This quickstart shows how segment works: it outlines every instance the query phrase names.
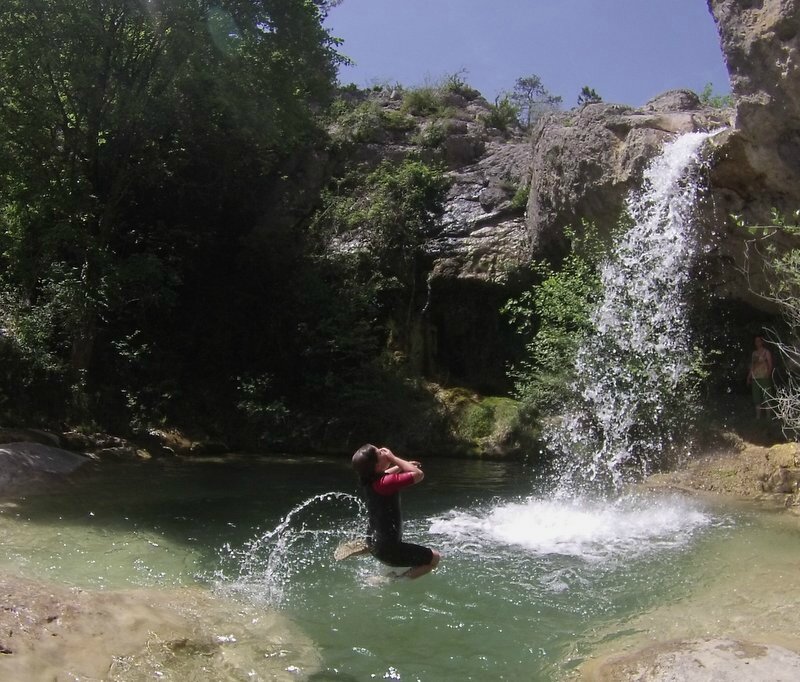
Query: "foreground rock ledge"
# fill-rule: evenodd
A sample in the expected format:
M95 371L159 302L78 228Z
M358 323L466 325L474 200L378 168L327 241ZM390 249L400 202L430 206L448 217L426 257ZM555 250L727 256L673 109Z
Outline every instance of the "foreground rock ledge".
M739 441L735 446L690 459L685 466L676 470L652 475L643 483L646 488L677 489L694 493L720 495L730 498L753 501L770 506L782 507L800 516L800 444L794 442L782 443L767 447Z
M119 591L97 591L80 589L0 574L0 680L112 680L118 682L149 679L178 680L296 680L319 670L320 658L312 643L279 614L222 598L200 588L142 589Z
M777 645L749 643L730 639L693 639L663 643L629 654L612 658L587 665L583 676L586 681L599 682L738 682L761 680L775 682L793 682L800 679L800 655Z

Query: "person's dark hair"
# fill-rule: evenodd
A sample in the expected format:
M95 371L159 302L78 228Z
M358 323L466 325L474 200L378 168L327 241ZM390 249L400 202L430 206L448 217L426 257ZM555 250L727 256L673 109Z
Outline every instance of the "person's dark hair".
M366 444L357 450L352 458L352 466L359 478L361 485L368 485L378 477L375 471L375 466L378 460L378 448L371 444Z

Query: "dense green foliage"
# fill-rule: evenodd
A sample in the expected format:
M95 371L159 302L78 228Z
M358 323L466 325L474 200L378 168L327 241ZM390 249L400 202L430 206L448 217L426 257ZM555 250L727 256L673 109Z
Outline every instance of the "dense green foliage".
M390 297L394 303L405 302L401 309L410 309L416 304L417 288L425 267L422 247L426 232L434 226L436 217L440 214L448 183L442 170L411 158L397 164L385 161L369 172L353 171L326 193L323 207L315 221L315 227L323 247L319 258L341 262L349 258L340 251L348 252L356 267L353 284L361 291L371 289L385 300Z
M518 297L509 301L503 309L525 341L526 357L513 368L517 396L529 410L542 414L556 414L569 394L574 370L574 361L579 345L591 328L589 315L601 292L598 268L606 249L593 226L585 225L582 234L571 232L571 251L557 267L542 261L534 268L538 283Z
M516 106L508 96L505 95L496 97L494 104L490 105L489 112L483 117L483 121L486 126L490 128L495 128L502 131L506 131L512 126L517 124L520 111L518 106Z
M285 223L270 215L285 177L286 160L318 133L314 113L330 96L337 62L336 43L320 25L328 3L299 0L230 0L220 3L191 0L6 0L0 13L0 302L5 336L3 352L14 367L3 389L17 411L27 401L58 417L72 410L114 408L124 395L133 411L156 411L161 404L213 400L217 381L267 347L272 363L282 366L279 336L295 323L286 316L286 263L297 256L297 243ZM272 257L257 263L251 257L267 244ZM235 344L228 331L238 329Z

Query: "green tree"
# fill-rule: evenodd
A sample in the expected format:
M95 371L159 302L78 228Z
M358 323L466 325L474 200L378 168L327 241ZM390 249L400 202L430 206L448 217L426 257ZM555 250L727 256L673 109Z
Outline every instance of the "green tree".
M256 216L239 207L262 191L284 157L310 136L316 111L330 95L337 62L336 42L321 26L322 15L335 3L303 0L229 0L218 4L201 0L6 0L0 13L0 251L3 271L0 295L3 318L14 342L76 381L86 380L100 343L105 354L113 354L174 305L202 247L237 237L227 233L230 218L255 221Z
M483 121L486 126L492 128L496 128L502 131L506 131L512 124L516 125L518 122L518 117L520 113L518 106L514 104L508 95L504 95L496 98L494 104L490 105L489 112L483 116Z
M538 75L532 73L530 76L517 78L512 92L507 96L518 109L521 123L527 130L545 113L559 108L562 103L562 98L551 93L546 89Z
M424 241L442 211L448 180L441 169L413 158L397 163L386 161L367 173L357 171L350 174L326 195L323 206L316 218L314 227L321 244L322 259L329 265L334 262L358 290L374 292L368 302L363 296L349 296L350 301L361 300L363 309L374 306L382 325L393 324L399 334L398 343L402 346L408 332L425 274ZM350 335L343 330L342 338Z
M701 103L712 108L718 109L732 107L734 103L733 98L731 94L721 94L715 93L713 83L709 82L704 87L699 96Z
M571 241L571 251L557 268L546 262L540 262L534 267L539 283L505 305L503 310L525 342L525 358L512 369L516 392L526 407L540 413L553 414L563 405L572 383L575 357L580 344L591 330L590 315L601 294L601 285L598 269L607 249L597 234L596 227L586 224L581 235L568 230Z
M583 86L577 100L578 107L579 106L590 103L597 103L602 101L602 97L592 88L588 86Z

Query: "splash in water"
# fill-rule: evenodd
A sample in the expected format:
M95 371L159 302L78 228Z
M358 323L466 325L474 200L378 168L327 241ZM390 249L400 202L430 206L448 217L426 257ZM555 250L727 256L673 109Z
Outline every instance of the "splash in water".
M579 559L590 564L623 562L658 551L677 549L687 544L697 531L709 525L713 520L704 510L686 500L668 497L653 499L647 497L627 496L613 501L559 500L530 498L516 502L507 502L496 505L487 510L454 510L433 520L430 531L450 538L444 545L445 551L469 554L472 547L481 556L490 555L493 547L514 546L521 554L534 556L557 555Z
M611 484L615 490L630 478L646 475L659 454L671 445L677 426L685 427L692 414L692 398L688 380L694 356L692 333L688 323L686 291L697 246L693 228L695 205L699 188L700 149L712 133L688 133L669 143L645 172L642 191L628 198L627 209L633 225L618 241L601 271L603 297L592 318L593 331L580 349L576 359L575 406L547 436L549 448L559 456L559 491L570 496L575 490Z
M294 507L276 527L259 535L238 549L226 544L221 551L222 564L232 566L232 573L226 573L223 567L214 576L218 589L224 592L242 594L248 601L276 607L284 605L296 576L311 563L319 562L323 556L331 556L336 543L348 537L356 537L365 513L363 502L355 496L339 492L327 492L310 498ZM351 509L348 519L344 521L337 515L332 513L332 503L343 503ZM315 515L312 511L321 506L325 513Z

